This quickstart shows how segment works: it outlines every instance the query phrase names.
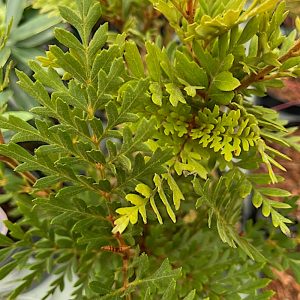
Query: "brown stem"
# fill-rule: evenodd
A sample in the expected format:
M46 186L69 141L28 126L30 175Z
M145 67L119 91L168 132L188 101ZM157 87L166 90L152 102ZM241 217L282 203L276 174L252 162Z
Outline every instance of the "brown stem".
M4 162L4 163L12 169L14 170L19 164L18 163L18 162L10 158L4 156L0 156L0 161ZM32 185L37 181L37 178L35 176L28 172L21 172L23 173L18 173L27 181Z
M194 19L195 9L196 1L192 0L188 0L187 5L186 13L188 17L188 21L189 23L193 23Z
M119 247L115 247L105 246L100 249L103 251L108 251L122 255L122 263L123 281L122 290L124 290L125 291L128 287L128 269L130 254L130 246L128 246L124 240L124 239L120 233L119 232L114 235L114 236L118 243ZM114 226L114 218L112 214L111 210L108 206L108 209L110 214L107 219L111 222L112 226ZM130 294L126 296L126 300L131 300L131 296Z
M197 95L198 95L205 100L207 100L208 95L207 92L206 92L203 90L197 90Z
M12 169L14 170L19 164L16 160L10 158L5 156L0 156L0 161L4 162L4 163ZM37 181L37 178L29 172L21 172L23 173L19 173L26 181L32 185ZM0 144L5 144L5 141L1 129L0 132Z
M247 76L241 81L241 85L235 89L238 91L245 89L253 83L264 79L266 75L267 75L273 71L276 67L272 66L267 66L257 73L258 74L252 73L251 75ZM298 40L290 50L285 54L278 59L278 60L281 64L290 58L298 55L300 50L300 40Z
M0 144L5 144L4 138L1 130L0 131Z
M299 105L300 103L299 101L292 101L284 103L271 107L273 108L271 109L277 110L275 111L280 111L288 108L295 105Z
M126 249L123 253L122 261L123 267L122 265L123 279L123 283L122 287L125 291L128 287L128 272L129 258L130 254L128 250L129 250L130 247L127 245L122 236L119 232L115 236L119 244L119 247L125 249ZM130 294L126 296L126 300L131 300L131 296Z
M103 251L115 253L123 255L127 253L130 248L130 246L123 247L125 246L116 247L109 245L107 246L102 246L101 249Z
M192 0L188 0L187 3L187 14L190 15L193 11L193 6L194 2L193 4L194 1Z
M187 14L180 6L177 2L176 0L171 0L171 2L174 6L187 21L189 22L189 16Z

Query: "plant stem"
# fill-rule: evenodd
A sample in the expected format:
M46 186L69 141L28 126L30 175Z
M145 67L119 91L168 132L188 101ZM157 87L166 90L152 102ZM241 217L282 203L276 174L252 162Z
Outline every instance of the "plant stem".
M4 162L4 163L12 169L14 170L19 164L17 161L8 157L2 156L0 156L0 161ZM19 174L31 185L35 185L34 184L37 180L37 178L29 172L23 172ZM0 132L0 144L5 144L5 141L1 129Z
M292 101L280 104L273 107L271 108L277 111L280 111L288 108L295 105L300 105L300 101L299 100L297 101Z
M187 14L180 6L177 2L176 0L171 0L171 2L174 6L187 21L189 22L189 16Z
M114 235L114 236L117 241L118 242L120 251L114 252L122 255L122 265L123 279L122 290L124 290L125 291L128 287L129 282L128 281L128 269L130 253L130 246L127 245L122 236L118 231L118 233ZM109 220L111 223L113 227L114 225L114 218L112 214L111 210L108 204L107 203L107 207L110 215L109 216ZM129 294L130 295L126 295L126 300L131 300L131 295ZM101 249L104 250L104 248Z
M122 261L123 267L122 265L123 279L123 283L122 287L125 291L128 287L128 274L129 256L129 251L127 250L125 250L123 254ZM125 249L127 248L128 250L128 247L121 234L119 233L118 232L115 236L119 244L119 246ZM126 296L126 300L131 300L131 295L129 294L127 295Z
M195 8L196 1L192 0L188 0L187 5L187 9L186 14L188 15L188 19L189 23L193 23L194 18Z
M0 144L5 144L4 138L1 130L0 131Z

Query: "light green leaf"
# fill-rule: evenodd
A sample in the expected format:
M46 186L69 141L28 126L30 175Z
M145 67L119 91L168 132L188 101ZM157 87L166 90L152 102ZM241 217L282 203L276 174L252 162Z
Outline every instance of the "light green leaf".
M59 11L62 18L66 20L69 24L73 25L77 30L81 30L82 28L82 21L76 11L66 6L59 6Z
M264 188L259 188L258 191L262 194L267 196L276 197L287 197L291 196L291 193L285 190L277 188L268 188L262 187Z
M281 67L281 64L278 59L279 57L279 55L272 52L271 52L264 54L262 58L262 60L267 64L265 65L269 65L277 67Z
M105 44L107 40L108 36L107 34L108 30L108 23L105 23L98 28L89 44L88 49L88 53L93 59L97 53Z
M189 166L190 164L193 168L194 169L189 171L196 172L201 178L206 179L207 179L207 177L208 173L205 167L199 162L191 158L191 159L187 160L189 161Z
M183 300L194 300L196 295L196 290L195 289L193 290L186 296L185 297Z
M138 195L134 194L128 194L127 196L126 194L126 198L125 196L126 200L127 200L133 204L137 206L143 205L144 203L144 199Z
M268 217L270 215L271 211L271 207L270 203L268 199L263 198L263 202L262 211L263 216Z
M277 201L269 200L270 204L273 208L283 209L287 209L291 208L291 205L288 204L283 202Z
M294 67L299 65L300 63L300 58L299 56L297 57L293 57L288 59L281 65L280 70L286 70Z
M160 84L156 82L154 82L150 84L149 89L152 94L152 99L153 103L159 106L163 105L162 104L162 99L163 95L162 92L162 88Z
M134 206L132 207L126 207L117 209L116 212L121 215L123 215L127 217L131 224L136 224L138 220L138 207ZM116 222L120 219L117 219L115 222L115 224L117 225L120 223ZM123 217L119 218L122 219ZM125 231L125 228L124 229Z
M3 265L2 266L0 269L0 280L1 280L5 277L14 269L15 269L18 263L18 261L14 261L16 260L9 262Z
M147 198L151 198L150 197L152 193L152 190L148 185L141 183L136 186L135 190L142 195Z
M144 68L140 53L136 45L133 41L129 41L131 42L126 42L125 47L125 58L129 69L133 76L137 77L138 78L143 78L144 76Z
M115 226L112 231L113 234L116 234L117 232L122 233L127 227L129 223L129 218L126 214L125 216L123 216L115 220L114 223Z
M168 20L171 24L176 24L179 18L179 14L177 10L173 5L171 2L166 3L164 0L149 0L152 2L156 9L163 13Z
M233 77L232 73L227 71L224 71L220 73L214 78L214 84L219 90L224 91L232 91L240 85L240 81L237 79Z
M168 201L164 191L163 188L162 184L162 180L159 175L155 174L153 180L158 190L158 191L160 198L165 206L168 214L171 219L175 224L176 222L176 217Z
M180 89L176 84L172 83L169 83L165 84L166 89L170 96L169 99L171 104L176 107L178 104L179 103L177 102L186 103L186 100L184 98Z
M150 203L153 210L156 215L157 218L160 224L163 224L162 218L156 205L154 198L154 196L151 196L150 199Z
M262 205L263 201L263 197L262 196L259 192L255 191L252 197L252 202L255 207L258 208Z
M67 72L73 76L81 82L84 83L86 82L86 73L79 61L79 60L74 57L69 53L63 53L63 52L59 47L55 46L50 46L50 50L57 60L57 63Z
M243 30L241 35L238 41L238 44L243 44L245 43L249 40L255 35L258 30L259 22L260 19L259 18L255 16L248 22Z
M12 29L15 29L18 25L22 17L24 9L26 6L26 0L11 0L7 2L6 6L6 10L5 21L7 26L11 20L13 20Z
M82 45L78 39L70 32L62 28L56 28L55 31L55 36L58 41L67 47L78 51L82 55L84 55L84 49Z
M11 49L9 47L5 47L0 50L0 68L3 68L5 64L6 64L11 54Z
M39 189L48 188L61 181L61 177L58 175L52 175L44 177L38 179L35 183L33 187Z
M186 92L188 96L195 97L197 92L196 87L194 86L188 86L183 89L186 91Z
M280 222L279 226L281 230L286 236L290 237L291 235L290 229L287 227L285 223L281 222Z
M252 4L241 16L240 19L240 21L244 21L252 17L257 15L274 9L279 1L280 0L266 0L264 1L259 1L262 4L255 6L252 5L254 4L259 2L257 1L252 3Z
M166 173L168 174L163 174L162 177L167 179L168 184L170 188L173 193L173 202L176 210L178 210L180 208L180 204L181 200L185 200L185 199L181 191L176 182L170 173Z
M147 54L145 58L147 66L148 71L151 78L153 80L157 82L160 82L161 78L161 74L160 61L159 57L160 55L160 49L155 44L148 42L146 42L145 47L146 45L147 53Z
M175 295L176 287L176 282L173 278L170 283L166 289L165 290L163 295L162 296L161 300L173 300Z
M175 58L176 58L175 63L175 68L177 72L179 77L185 80L189 85L194 86L200 86L206 88L208 87L208 80L207 75L203 68L200 67L196 62L192 61L189 60L186 55L179 51L176 51Z

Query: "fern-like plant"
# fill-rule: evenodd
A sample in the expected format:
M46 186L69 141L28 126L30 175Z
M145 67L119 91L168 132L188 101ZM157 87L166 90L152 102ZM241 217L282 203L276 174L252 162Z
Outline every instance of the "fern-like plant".
M0 257L4 263L0 270L0 280L16 269L27 269L26 274L6 299L14 299L47 273L54 275L50 288L40 299L45 299L59 289L63 291L66 280L73 280L72 299L269 299L273 292L260 289L268 285L271 267L297 269L298 257L293 251L298 241L279 233L291 236L288 224L292 222L281 209L290 210L293 200L289 192L271 186L283 178L276 176L275 168L285 169L276 161L277 157L289 158L272 147L270 142L298 148L297 141L275 111L255 105L251 96L264 94L269 86L281 86L280 78L299 75L300 45L296 31L285 37L279 29L286 15L284 2L271 0L253 1L247 7L245 0L192 1L150 0L174 29L175 41L166 45L148 40L140 47L124 34L110 35L108 23L100 25L102 1L78 0L75 7L60 6L59 10L62 18L76 29L78 36L62 28L55 29L55 37L64 47L51 46L44 56L30 62L30 67L34 73L32 78L17 70L20 87L40 104L31 110L35 117L34 122L27 122L15 116L0 117L0 127L15 133L9 141L0 140L0 159L22 177L13 188L8 178L3 188L14 197L20 217L16 222L5 221L10 235L0 235ZM241 227L242 206L251 198L255 208L262 208L262 216L271 218L273 227L266 221ZM268 174L261 174L256 171L262 163L267 166ZM27 150L23 143L34 143L34 153ZM288 198L286 203L275 201L274 197Z

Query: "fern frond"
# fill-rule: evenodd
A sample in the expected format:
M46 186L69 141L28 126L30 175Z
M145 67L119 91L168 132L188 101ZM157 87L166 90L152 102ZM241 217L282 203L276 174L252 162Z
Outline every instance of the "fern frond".
M250 195L252 187L239 172L233 170L224 175L218 181L207 180L203 186L197 178L193 179L194 190L200 197L197 202L196 207L199 208L205 206L208 208L208 224L211 228L214 216L215 219L217 230L222 241L228 244L232 247L240 246L250 257L262 260L264 260L264 256L244 238L240 236L236 228L237 222L238 224L243 199L249 195Z

